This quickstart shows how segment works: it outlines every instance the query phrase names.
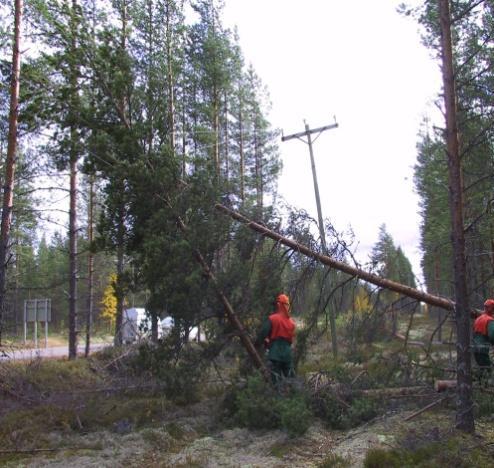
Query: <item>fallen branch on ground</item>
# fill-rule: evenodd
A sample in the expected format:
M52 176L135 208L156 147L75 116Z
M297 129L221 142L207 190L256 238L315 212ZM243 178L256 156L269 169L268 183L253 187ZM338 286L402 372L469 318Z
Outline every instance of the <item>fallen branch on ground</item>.
M408 421L412 419L421 414L429 409L434 407L441 403L452 396L448 395L446 396L441 398L433 402L416 412L410 415L404 419L404 421Z
M407 345L420 347L424 347L425 345L424 343L419 341L407 340L407 337L403 335L400 333L396 332L393 336L403 341L406 341Z
M100 450L100 448L86 447L60 447L56 448L44 448L22 449L8 449L0 450L0 454L6 454L27 453L51 452L57 451L68 450Z
M105 365L102 369L106 369L119 361L128 355L133 349L135 348L131 347L123 353L118 356L114 359Z

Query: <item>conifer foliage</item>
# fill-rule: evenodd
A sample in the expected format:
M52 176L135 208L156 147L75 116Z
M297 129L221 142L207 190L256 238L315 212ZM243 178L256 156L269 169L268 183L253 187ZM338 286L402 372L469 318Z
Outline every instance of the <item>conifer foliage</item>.
M70 180L64 188L70 195L70 219L68 248L69 258L66 275L69 304L56 310L57 319L70 324L70 357L76 357L77 342L83 328L86 299L83 295L94 287L85 285L85 263L94 264L92 256L97 250L102 258L115 258L115 344L120 345L124 302L129 294L145 291L139 298L150 311L155 335L159 316L175 315L177 324L183 323L184 334L209 306L203 278L193 259L191 245L199 249L209 264L219 272L231 261L226 244L231 234L228 222L213 213L214 201L225 201L248 210L255 209L259 219L268 218L275 195L280 165L275 141L276 135L267 118L268 96L253 68L245 66L236 35L222 24L222 3L216 0L71 0L31 0L26 2L31 20L26 27L29 41L37 40L36 54L25 54L26 66L38 71L27 75L23 105L26 109L25 127L38 153L44 152L51 159L46 166L55 167L61 177L70 174ZM89 245L85 237L83 188L79 184L81 170L97 182L96 239ZM176 224L179 217L187 226L187 236L179 232ZM110 273L105 266L98 274L102 279Z

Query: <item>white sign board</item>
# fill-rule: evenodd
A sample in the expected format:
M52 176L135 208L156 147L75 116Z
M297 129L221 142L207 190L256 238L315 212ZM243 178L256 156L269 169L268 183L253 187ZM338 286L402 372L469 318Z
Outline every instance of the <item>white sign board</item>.
M33 299L31 300L25 300L25 316L24 320L27 322L34 322L38 321L43 322L51 322L51 299Z
M34 323L34 335L33 335L36 349L38 346L38 333L37 326L38 322L45 322L45 347L48 347L48 324L51 320L51 299L31 299L29 300L25 300L24 305L24 343L26 343L27 337L27 323L30 322Z

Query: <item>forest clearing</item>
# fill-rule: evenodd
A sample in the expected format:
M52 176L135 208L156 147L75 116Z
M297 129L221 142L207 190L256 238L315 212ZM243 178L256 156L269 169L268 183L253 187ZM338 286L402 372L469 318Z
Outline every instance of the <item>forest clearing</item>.
M286 135L269 122L269 93L251 64L247 66L237 33L222 24L223 1L217 0L16 0L3 2L0 11L0 72L9 86L0 87L4 124L0 129L1 200L0 263L0 466L264 467L494 467L494 382L490 354L494 339L494 163L492 103L494 10L487 0L428 0L415 7L399 6L396 13L418 24L422 41L441 68L443 89L434 102L443 116L442 128L425 119L416 140L416 164L410 169L419 200L421 275L416 275L403 248L396 243L383 222L366 260L357 255L360 241L350 226L343 231L322 214L312 142L337 123ZM279 143L296 138L308 144L314 187L296 186L298 192L314 191L319 216L315 219L303 208L287 205L277 192L283 164ZM354 188L351 174L331 174L323 179L348 178L348 193L338 194L343 205L349 192L358 192L363 205L372 185L388 185L389 175ZM65 345L67 357L14 359L13 352Z

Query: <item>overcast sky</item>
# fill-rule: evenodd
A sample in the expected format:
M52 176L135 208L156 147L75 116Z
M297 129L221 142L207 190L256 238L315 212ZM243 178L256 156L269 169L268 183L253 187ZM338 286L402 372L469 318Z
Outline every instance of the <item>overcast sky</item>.
M434 101L441 87L439 65L421 43L418 26L413 19L400 16L396 11L399 0L303 0L225 0L225 24L230 27L237 26L241 44L247 63L251 63L269 90L273 107L270 116L273 126L282 129L286 135L304 130L304 118L312 129L332 123L335 115L340 128L324 132L314 144L323 216L330 219L339 231L352 226L359 244L359 261L367 262L369 249L377 240L379 226L385 223L396 244L401 245L418 275L420 271L418 196L414 192L413 169L416 159L417 135L425 115L438 119ZM305 209L317 218L308 146L296 139L279 144L284 167L279 186L280 193L291 205Z

